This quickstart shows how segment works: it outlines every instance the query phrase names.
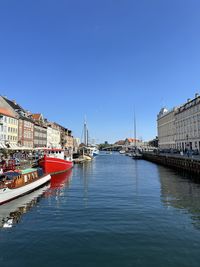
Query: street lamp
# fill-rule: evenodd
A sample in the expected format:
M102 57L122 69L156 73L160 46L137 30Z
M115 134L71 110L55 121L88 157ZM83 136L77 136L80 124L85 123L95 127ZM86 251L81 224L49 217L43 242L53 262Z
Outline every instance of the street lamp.
M187 133L186 138L187 140L187 144L186 144L189 149L189 142L188 141L189 137Z

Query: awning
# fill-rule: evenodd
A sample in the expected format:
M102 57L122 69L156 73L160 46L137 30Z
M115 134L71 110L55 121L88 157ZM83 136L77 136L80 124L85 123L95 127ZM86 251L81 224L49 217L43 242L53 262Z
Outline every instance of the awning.
M0 142L0 149L13 150L33 150L33 148L29 147L22 146L18 146L17 144L8 143L8 145L4 145L6 144L4 142Z
M7 146L2 142L0 142L0 148L3 149L7 149Z
M10 147L6 149L11 150L32 150L34 149L30 147L18 146L14 144L10 144Z

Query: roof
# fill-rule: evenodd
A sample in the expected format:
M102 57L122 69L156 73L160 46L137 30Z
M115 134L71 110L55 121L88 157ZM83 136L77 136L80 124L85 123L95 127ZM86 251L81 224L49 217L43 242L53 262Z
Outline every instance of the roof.
M15 118L10 110L9 110L5 108L0 108L0 114L14 118Z
M17 104L15 100L12 101L6 98L7 97L2 97L6 102L19 116L21 118L24 120L31 122L33 122L32 118L25 116L26 112L19 104ZM13 115L12 116L13 118Z
M33 114L31 115L34 120L40 120L40 119L42 115L41 113L36 113L38 114Z
M135 142L136 140L136 142L140 140L133 138L127 138L128 142L131 143Z
M23 110L21 111L25 112L25 110L13 100L13 101L10 100L5 97L2 98L15 110Z
M117 145L124 145L125 141L124 140L120 140L114 143Z

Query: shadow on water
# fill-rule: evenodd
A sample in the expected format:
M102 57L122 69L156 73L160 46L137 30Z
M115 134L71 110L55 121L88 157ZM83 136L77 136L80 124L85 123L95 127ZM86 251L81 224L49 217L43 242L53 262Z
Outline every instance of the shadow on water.
M47 191L50 187L50 182L49 184L42 187L28 194L18 198L15 200L9 202L0 206L0 228L10 228L14 226L15 224L20 223L20 222L22 215L26 213L32 209L44 196L45 191Z
M196 228L200 230L200 177L183 172L180 172L166 168L162 166L158 166L158 170L160 179L161 187L161 198L164 205L168 207L172 207L183 211L190 214L192 221L193 219L193 224Z
M30 211L30 210L40 202L42 198L47 198L53 195L60 196L62 193L63 188L69 186L70 180L71 174L72 176L72 172L71 170L67 172L55 175L53 175L51 181L47 184L37 189L32 192L0 206L0 228L10 228L19 223L23 215Z

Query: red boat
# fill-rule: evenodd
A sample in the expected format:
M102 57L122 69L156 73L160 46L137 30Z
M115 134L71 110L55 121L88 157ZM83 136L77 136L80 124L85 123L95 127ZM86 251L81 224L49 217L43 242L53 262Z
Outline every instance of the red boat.
M60 149L45 149L45 153L44 157L39 160L39 166L42 167L44 172L50 174L56 174L61 173L67 171L73 167L73 162L71 157L67 157L64 152L65 152L64 150Z

